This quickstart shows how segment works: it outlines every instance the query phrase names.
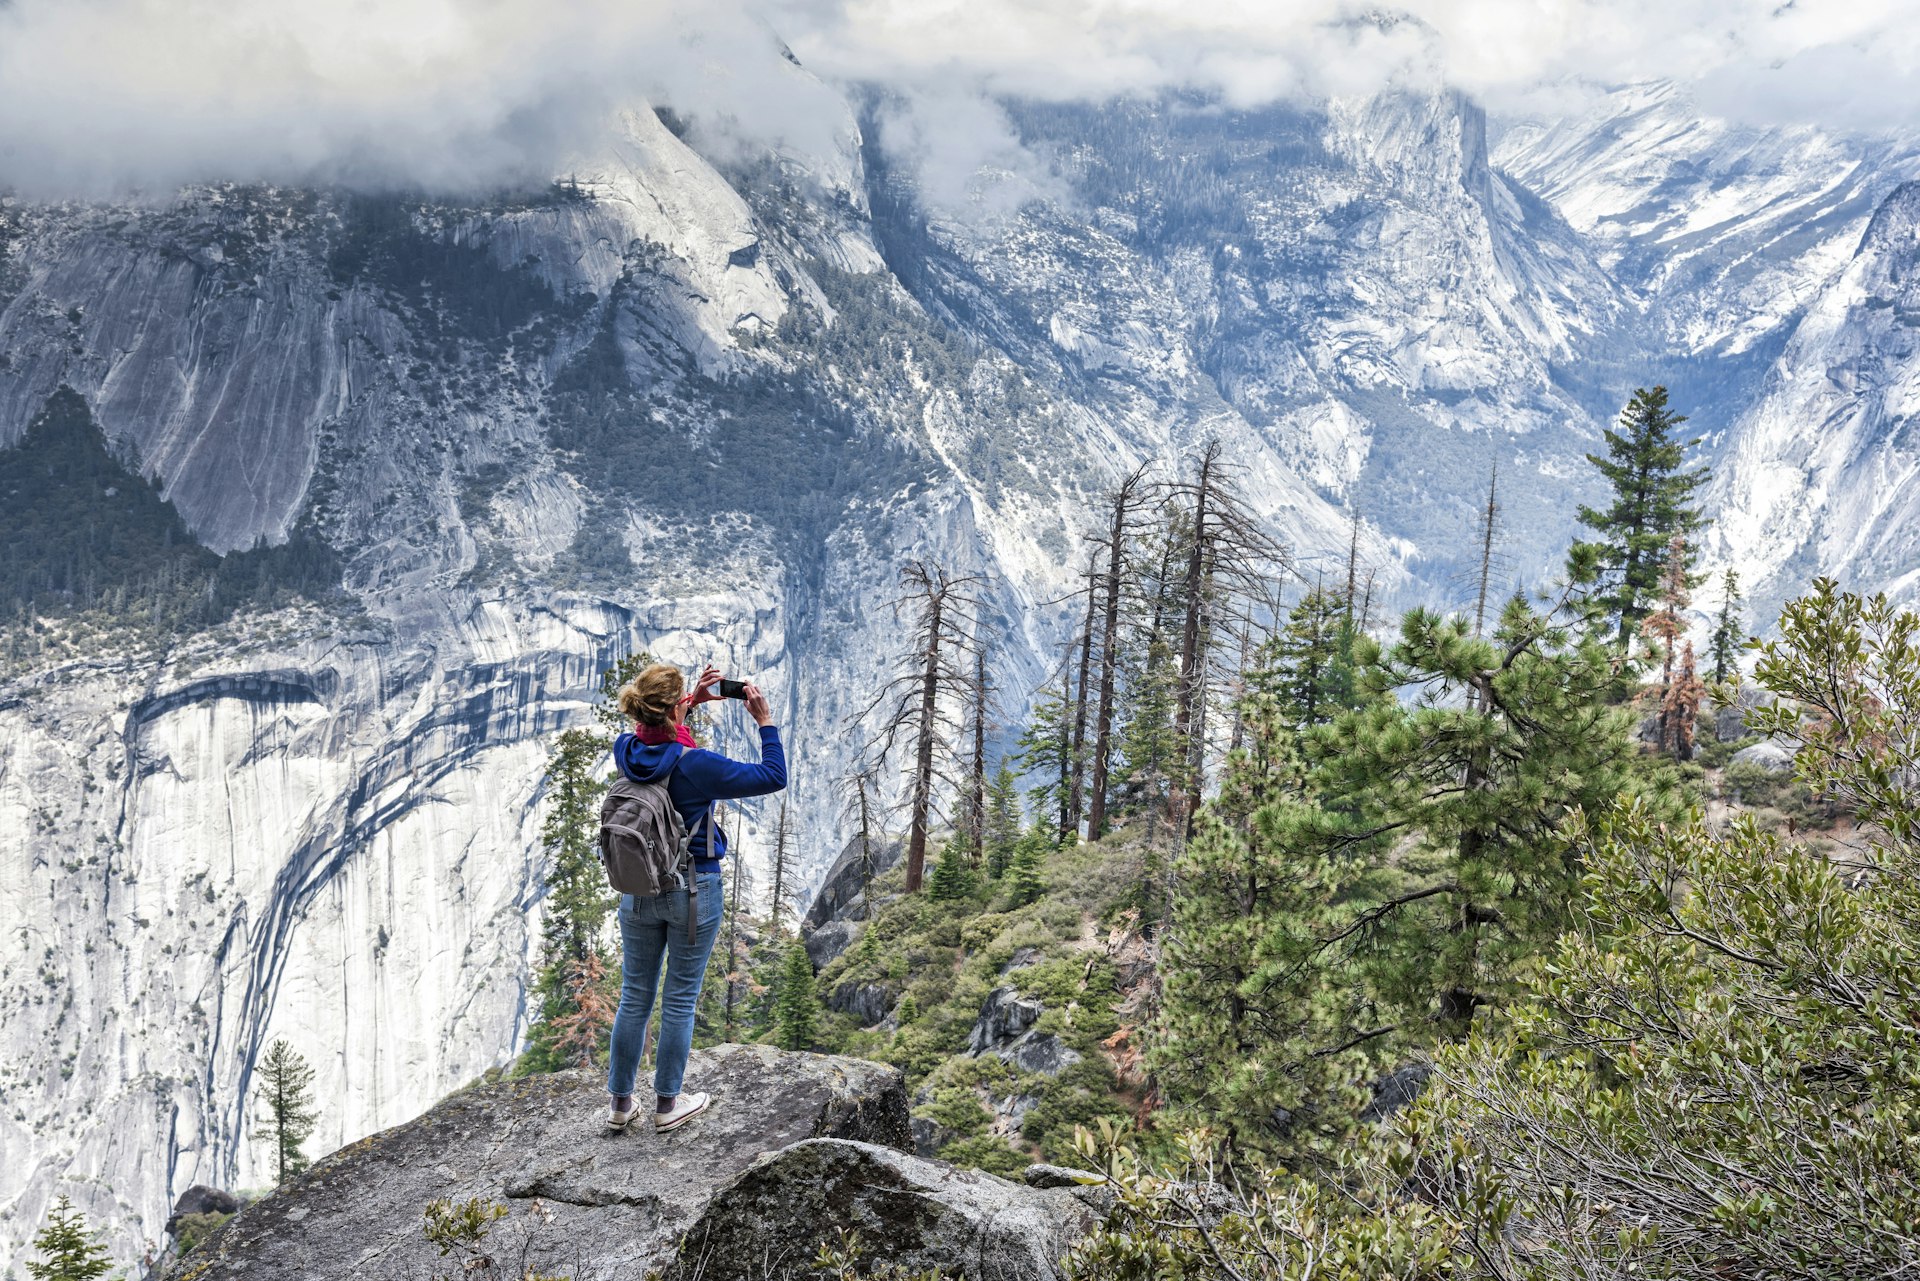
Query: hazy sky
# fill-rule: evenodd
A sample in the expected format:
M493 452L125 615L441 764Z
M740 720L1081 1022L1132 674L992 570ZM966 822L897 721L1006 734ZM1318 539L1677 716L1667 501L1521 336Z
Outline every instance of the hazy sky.
M133 186L159 191L195 179L337 180L460 188L542 178L591 149L613 107L640 97L669 102L754 138L823 147L842 118L833 95L777 58L781 38L826 82L878 81L902 94L895 138L963 163L990 159L1007 141L987 98L991 93L1090 98L1183 86L1217 92L1235 104L1408 85L1453 84L1499 112L1541 114L1578 110L1599 85L1663 76L1691 82L1709 109L1762 123L1805 122L1839 129L1920 130L1920 28L1913 0L1414 0L1391 9L1414 20L1368 20L1390 6L1334 0L551 0L0 0L0 183L33 195L102 194Z

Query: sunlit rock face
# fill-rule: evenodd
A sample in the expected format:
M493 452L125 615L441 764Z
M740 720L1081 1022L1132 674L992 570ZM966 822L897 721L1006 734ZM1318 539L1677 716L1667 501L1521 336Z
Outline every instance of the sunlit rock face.
M1499 465L1507 588L1550 577L1594 484L1582 456L1632 386L1664 378L1713 437L1728 555L1778 585L1814 565L1900 571L1904 421L1911 415L1912 215L1894 192L1912 153L1797 133L1713 126L1657 88L1625 91L1589 120L1499 129L1459 95L1398 95L1239 112L1196 101L1005 105L1029 165L976 175L962 196L886 149L871 99L850 103L820 155L714 146L699 124L640 107L547 190L469 202L223 186L137 207L0 205L0 443L11 445L61 385L80 393L105 436L159 480L197 539L221 553L296 537L324 542L343 564L340 599L244 617L156 650L129 640L7 670L0 694L0 1270L15 1267L52 1197L69 1193L132 1262L190 1184L257 1189L270 1178L246 1105L258 1054L285 1036L316 1068L317 1153L406 1119L519 1048L540 931L540 765L556 730L586 723L604 665L639 648L690 667L710 660L771 688L793 757L789 817L809 884L843 844L836 793L904 640L893 606L901 565L923 557L976 576L1008 714L1057 662L1067 637L1087 504L1128 468L1221 439L1249 502L1291 547L1301 577L1340 572L1355 538L1380 606L1467 601L1474 512ZM729 814L747 868L763 875L776 809L763 802ZM701 731L722 750L750 752L749 725L728 706Z

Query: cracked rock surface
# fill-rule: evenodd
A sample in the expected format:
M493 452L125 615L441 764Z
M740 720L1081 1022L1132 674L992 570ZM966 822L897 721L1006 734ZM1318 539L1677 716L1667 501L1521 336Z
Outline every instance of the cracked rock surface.
M758 1281L804 1270L821 1245L835 1245L841 1228L855 1230L868 1248L868 1262L898 1266L910 1273L926 1269L970 1281L1054 1281L1066 1252L1096 1225L1098 1189L1029 1186L863 1142L822 1139L803 1142L758 1162L718 1192L688 1236L672 1281Z
M508 1276L533 1271L589 1279L639 1276L671 1259L681 1236L700 1218L713 1194L765 1156L811 1139L853 1140L881 1151L909 1144L907 1103L900 1073L884 1065L844 1057L786 1053L765 1046L729 1045L695 1053L688 1067L688 1088L713 1093L713 1109L676 1131L658 1135L644 1115L619 1135L606 1130L604 1081L595 1073L563 1073L483 1086L455 1094L415 1120L350 1144L240 1214L165 1274L170 1281L421 1278L460 1272L466 1261L458 1254L444 1258L422 1233L426 1206L437 1198L508 1206L477 1251Z

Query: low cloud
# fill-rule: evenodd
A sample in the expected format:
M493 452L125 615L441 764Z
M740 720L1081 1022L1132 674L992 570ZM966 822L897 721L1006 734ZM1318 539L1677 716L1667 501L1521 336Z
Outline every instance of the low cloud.
M984 166L1011 176L1006 190L1039 181L991 98L1004 94L1065 101L1193 88L1245 107L1279 99L1451 85L1508 114L1567 112L1606 85L1665 77L1691 84L1707 109L1760 123L1812 123L1839 130L1911 131L1920 125L1920 97L1901 91L1920 71L1920 36L1897 0L1414 0L1396 6L1324 0L802 0L76 0L0 0L0 184L36 197L165 193L183 182L217 179L481 190L542 180L593 154L615 109L641 99L668 104L697 120L710 146L738 138L818 155L834 145L848 110L829 82L876 83L889 103L882 144L925 170L951 203L980 198L964 177ZM815 78L781 56L788 42Z

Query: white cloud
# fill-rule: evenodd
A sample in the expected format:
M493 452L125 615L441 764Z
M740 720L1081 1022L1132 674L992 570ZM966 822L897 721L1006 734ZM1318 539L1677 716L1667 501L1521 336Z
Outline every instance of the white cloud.
M1501 111L1559 111L1594 86L1660 77L1692 82L1709 109L1759 121L1910 131L1920 125L1920 37L1899 0L1405 0L1388 21L1374 0L641 0L0 0L0 182L34 194L97 194L136 186L159 192L191 179L332 180L456 189L542 179L594 146L613 107L640 97L671 104L713 128L814 152L828 146L845 108L779 58L777 28L811 69L831 79L879 82L903 106L889 118L887 145L955 180L969 163L1021 172L1019 147L986 94L1081 100L1178 87L1214 92L1237 106L1302 96L1453 84Z

